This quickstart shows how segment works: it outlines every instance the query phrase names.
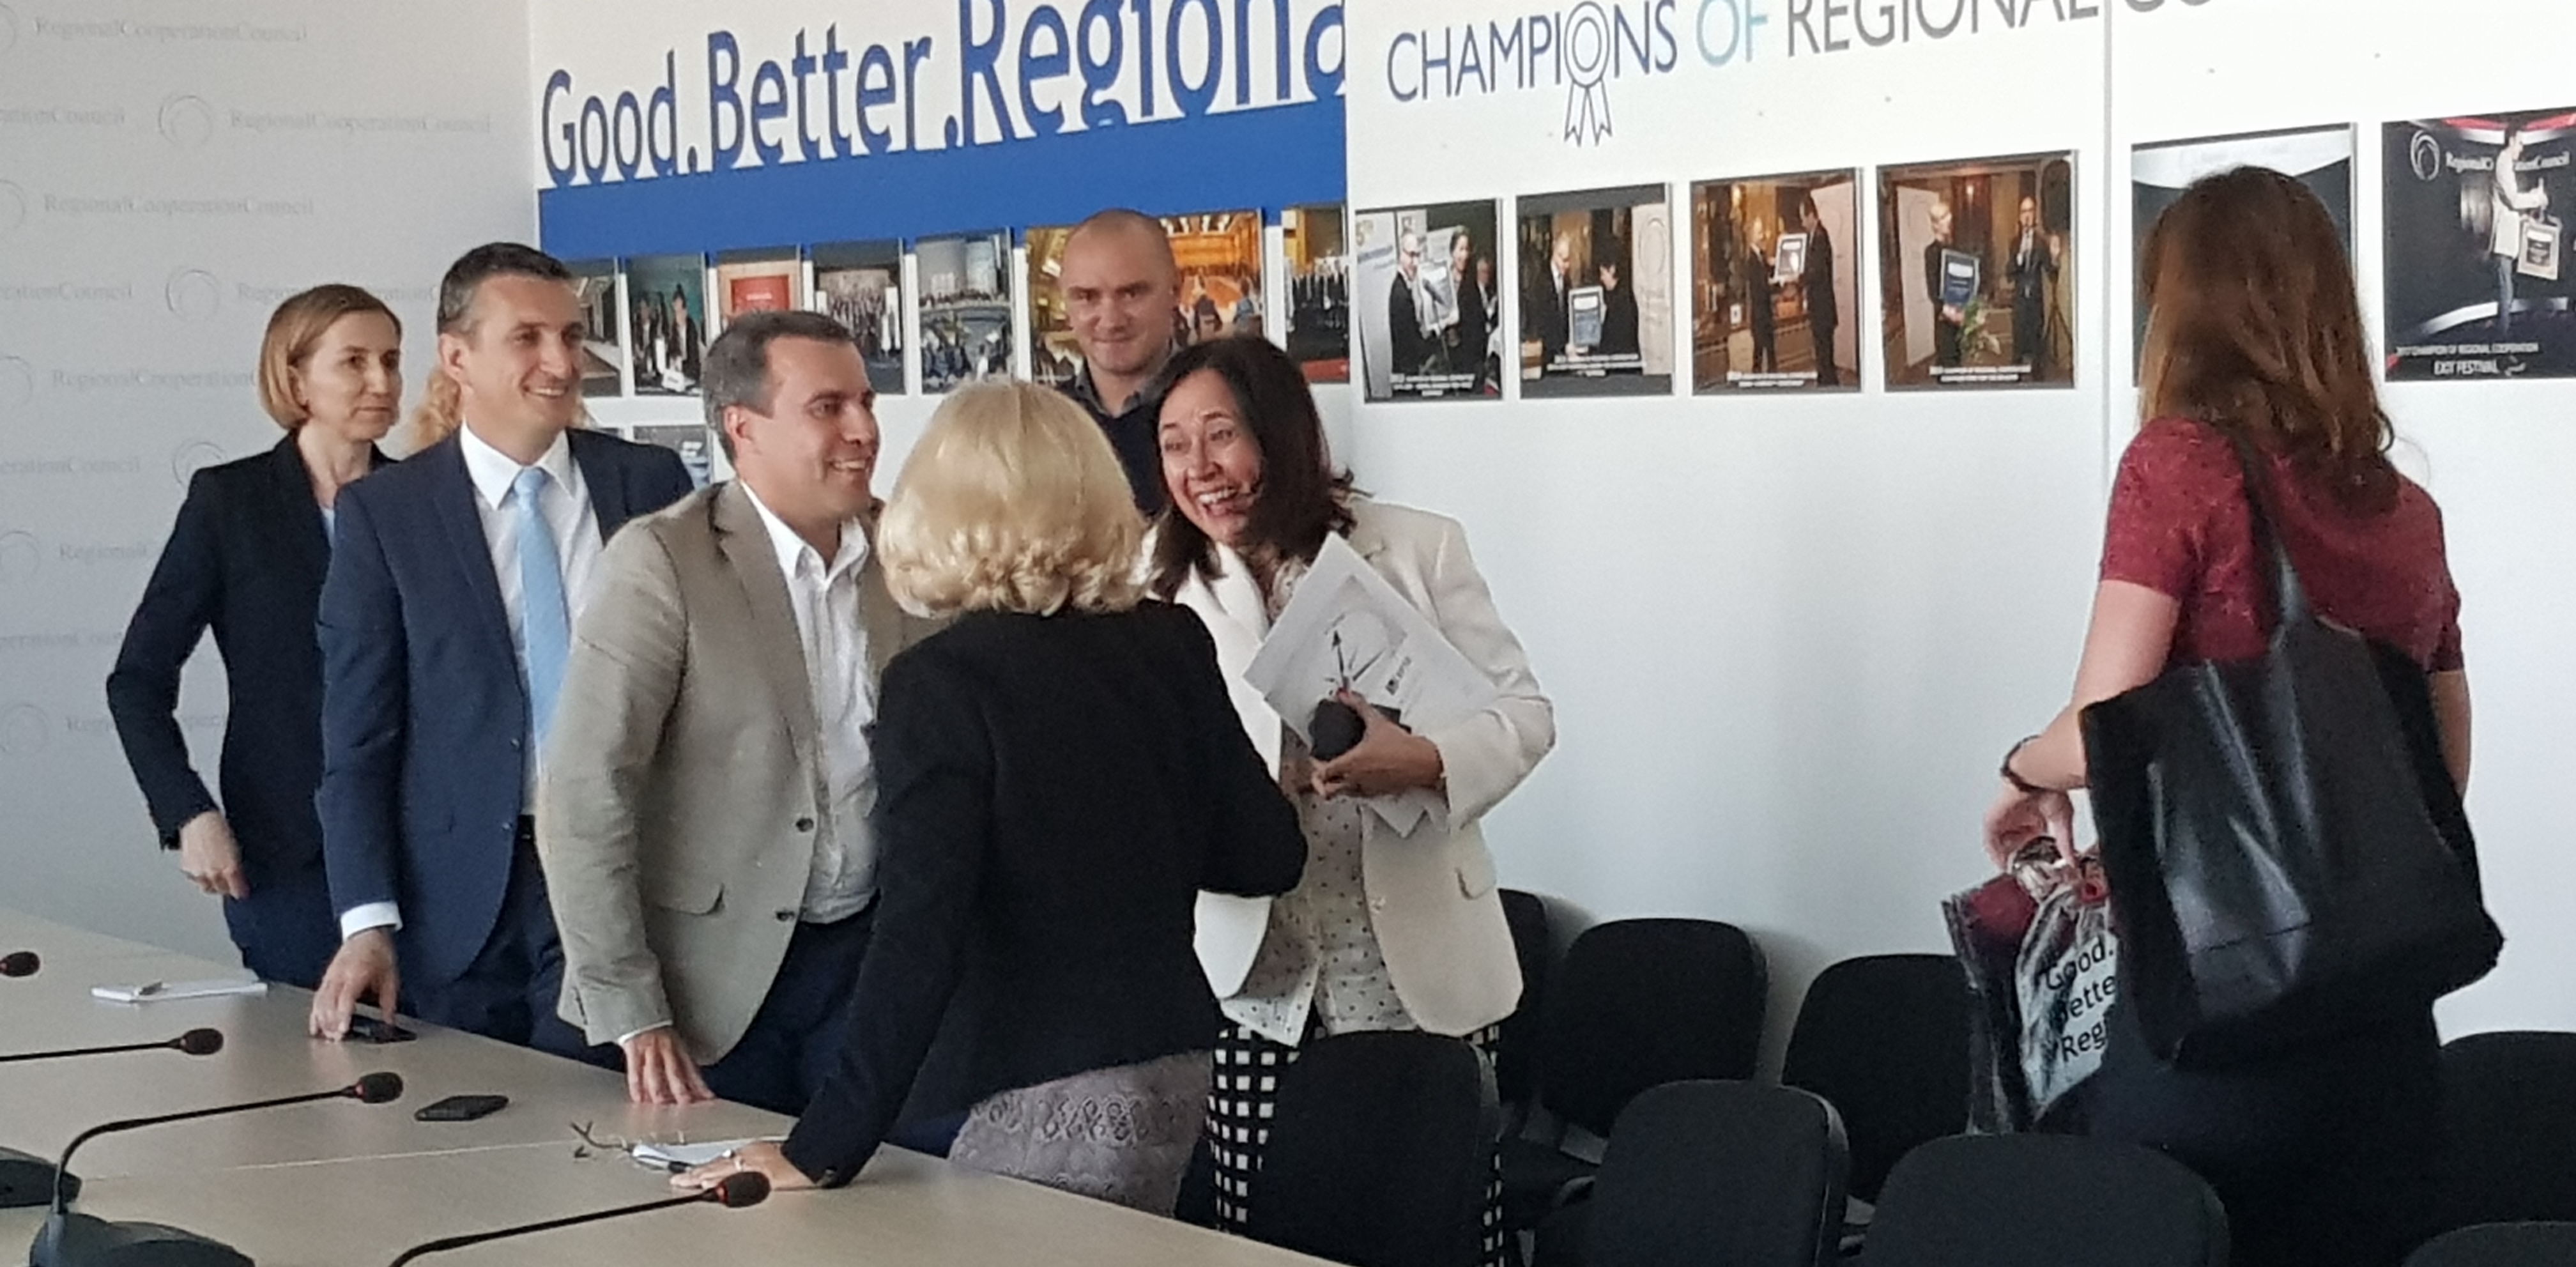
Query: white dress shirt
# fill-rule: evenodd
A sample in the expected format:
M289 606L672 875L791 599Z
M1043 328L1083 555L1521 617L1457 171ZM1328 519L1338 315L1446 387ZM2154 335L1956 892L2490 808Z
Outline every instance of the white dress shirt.
M767 528L788 588L814 704L820 765L816 845L799 916L807 922L828 923L859 913L874 895L876 853L868 818L878 793L866 728L874 719L876 683L870 677L866 632L860 617L859 576L871 553L862 524L854 519L841 525L836 556L829 561L766 507L746 483L743 491Z
M469 424L458 428L459 447L476 495L476 505L522 673L526 662L522 585L519 573L514 482L525 467L480 438ZM569 607L567 628L579 618L604 544L586 483L564 437L559 434L536 464L550 475L538 509L555 536ZM344 939L366 929L401 925L398 904L381 901L352 908L340 916ZM539 757L531 743L523 748L523 805L534 808Z

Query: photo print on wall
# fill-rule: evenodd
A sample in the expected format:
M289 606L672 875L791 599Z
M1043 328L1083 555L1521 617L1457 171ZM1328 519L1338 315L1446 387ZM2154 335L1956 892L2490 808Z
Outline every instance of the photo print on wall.
M1264 334L1262 219L1256 210L1161 217L1178 267L1178 301L1172 316L1172 336L1176 346L1238 334ZM1083 371L1082 356L1073 336L1074 313L1061 276L1071 226L1030 229L1026 235L1032 351L1031 378L1058 389L1068 385Z
M1524 197L1516 205L1521 286L1518 365L1524 397L1670 394L1672 378L1672 227L1666 186L1644 186ZM1489 265L1477 261L1481 294L1490 292Z
M605 259L570 262L584 323L580 394L586 398L619 396L624 390L621 368L625 355L623 348L624 331L623 306L619 301L619 281L615 261Z
M1288 325L1283 345L1298 362L1310 383L1347 383L1350 375L1351 318L1350 259L1343 204L1329 204L1284 209L1281 224L1290 291Z
M637 256L627 262L627 304L631 314L630 347L635 395L696 395L707 334L704 324L706 271L704 258L696 255Z
M1703 394L1742 389L1858 389L1862 326L1847 316L1858 313L1857 172L1843 170L1693 184L1690 211L1693 228L1691 330L1694 392Z
M967 382L1010 371L1012 355L1011 241L1008 232L995 232L921 239L915 246L923 386L925 393L944 393Z
M2569 311L2576 271L2563 265L2565 223L2576 200L2576 109L2552 109L2394 122L2383 126L2388 378L2393 381L2502 377L2576 377L2576 314Z
M2139 145L2132 153L2133 232L2139 260L2153 224L2192 183L2208 176L2246 166L2270 169L2297 179L2322 201L2341 234L2348 254L2352 251L2355 131L2349 124ZM2133 347L2142 350L2148 320L2143 281L2134 281Z
M866 364L870 385L881 396L900 395L904 389L904 346L900 284L902 249L898 241L819 244L809 250L812 275L811 307L835 319L852 332Z
M1495 258L1498 216L1494 201L1476 201L1361 212L1352 221L1359 346L1367 400L1499 397L1502 353L1499 299L1478 279L1499 276Z
M710 428L703 423L669 424L637 424L627 428L629 438L637 442L668 448L679 456L690 475L695 487L705 488L713 477L714 441Z
M803 306L804 266L800 254L791 248L718 253L715 265L716 322L713 329L718 334L740 314L757 311L785 311Z
M2071 152L1884 168L1880 174L1880 266L1888 386L1892 389L2073 385L2077 261Z

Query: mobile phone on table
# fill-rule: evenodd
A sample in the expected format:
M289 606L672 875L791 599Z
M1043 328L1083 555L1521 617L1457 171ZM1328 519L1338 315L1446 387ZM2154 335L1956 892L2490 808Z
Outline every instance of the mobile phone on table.
M415 1033L389 1021L362 1015L353 1015L349 1023L348 1036L353 1039L371 1043L394 1043L410 1041L417 1037Z
M417 1110L414 1115L417 1120L425 1122L460 1122L476 1120L496 1112L509 1103L507 1095L491 1094L461 1094L446 1097Z

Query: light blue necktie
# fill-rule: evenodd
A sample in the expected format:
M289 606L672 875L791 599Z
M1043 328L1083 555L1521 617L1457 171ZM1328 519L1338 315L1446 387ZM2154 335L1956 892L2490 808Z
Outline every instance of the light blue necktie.
M550 477L544 469L530 466L517 476L512 486L521 589L524 660L532 722L532 738L542 746L563 674L569 646L568 611L561 562L555 537L541 512L541 494Z

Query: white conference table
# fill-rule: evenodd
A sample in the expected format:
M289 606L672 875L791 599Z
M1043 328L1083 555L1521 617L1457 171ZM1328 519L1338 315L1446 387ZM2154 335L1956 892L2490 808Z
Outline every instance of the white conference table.
M744 1211L694 1205L510 1239L424 1259L424 1264L634 1267L638 1264L917 1267L1286 1267L1318 1260L902 1151L886 1150L845 1190L784 1192ZM548 1145L99 1181L85 1193L79 1208L102 1217L169 1223L229 1243L265 1267L359 1267L387 1262L416 1242L671 1197L666 1178L613 1155L576 1160L569 1148ZM0 1254L31 1241L39 1220L33 1211L0 1212Z
M105 1135L82 1147L72 1167L86 1182L78 1208L101 1217L169 1223L228 1242L269 1267L385 1263L411 1243L671 1196L665 1176L612 1151L582 1150L570 1124L583 1123L601 1140L691 1142L779 1134L789 1119L734 1103L660 1108L627 1104L620 1074L424 1024L416 1041L386 1045L317 1042L303 1032L309 993L275 985L264 995L122 1004L92 998L92 985L237 977L241 970L0 910L0 950L35 949L46 961L37 977L0 981L0 1052L153 1041L206 1025L225 1032L224 1050L203 1058L166 1050L0 1066L0 1144L51 1157L78 1131L101 1122L340 1087L375 1069L402 1073L404 1097L384 1106L332 1100ZM692 1206L494 1243L427 1261L487 1264L1055 1264L1067 1267L1276 1267L1318 1260L887 1147L846 1190L779 1194L754 1210ZM512 1104L478 1123L417 1123L411 1111L447 1094L506 1093ZM21 1263L42 1212L0 1210L0 1263Z
M72 1168L86 1180L120 1175L548 1143L572 1147L576 1122L602 1137L670 1143L776 1134L788 1120L748 1106L722 1102L681 1108L631 1105L619 1074L455 1031L406 1022L420 1037L404 1044L329 1043L306 1036L309 993L273 985L266 994L125 1004L92 998L91 985L243 977L242 971L185 956L139 953L113 958L50 960L36 977L0 982L0 1053L164 1040L201 1025L224 1033L224 1048L205 1058L158 1051L0 1065L0 1144L51 1158L78 1132L101 1122L332 1089L374 1070L393 1070L406 1080L401 1100L378 1106L329 1101L103 1136L82 1147ZM505 1093L512 1103L492 1116L471 1123L420 1123L411 1111L449 1094Z
M170 952L127 940L72 927L0 907L0 955L23 950L37 951L47 968L59 963L143 955L166 955ZM37 977L0 982L0 987L41 980L42 970Z

